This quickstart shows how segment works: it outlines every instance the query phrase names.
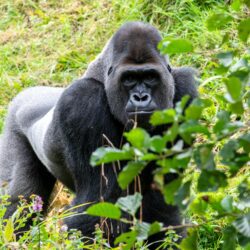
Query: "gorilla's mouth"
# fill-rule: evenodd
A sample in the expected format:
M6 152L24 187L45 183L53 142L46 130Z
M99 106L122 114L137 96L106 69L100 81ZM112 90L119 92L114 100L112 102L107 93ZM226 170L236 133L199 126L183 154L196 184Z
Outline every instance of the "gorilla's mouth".
M153 110L139 110L127 112L128 116L128 118L137 122L140 127L147 128L149 129L151 127L149 123L150 118L152 114L155 110L151 109Z
M153 110L139 110L135 111L132 111L128 112L128 116L130 117L141 116L146 115L150 115L155 111Z
M125 108L126 114L127 112L128 117L133 119L134 118L140 117L146 119L144 120L148 120L148 118L156 109L157 111L157 104L156 106L155 102L151 101L146 105L142 103L140 103L137 105L136 106L133 102L129 101Z
M128 119L137 123L139 127L141 127L145 129L150 130L151 128L150 122L149 121L152 114L155 110L151 109L153 110L139 110L127 112L128 118Z

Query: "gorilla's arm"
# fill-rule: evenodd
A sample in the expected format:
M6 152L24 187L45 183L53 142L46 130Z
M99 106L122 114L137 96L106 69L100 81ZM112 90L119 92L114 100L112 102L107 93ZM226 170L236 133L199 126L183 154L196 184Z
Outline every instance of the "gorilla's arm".
M77 193L82 192L86 193L86 189L89 183L93 181L93 184L98 185L98 183L90 177L100 178L96 176L97 168L92 168L89 163L91 154L95 151L97 147L104 145L103 134L116 146L119 147L122 136L123 126L114 119L110 112L105 93L103 84L93 79L80 79L72 84L70 87L65 90L55 108L53 121L52 123L63 147L63 153L68 170L74 180L74 188Z
M192 100L198 96L198 94L196 86L195 87L196 83L195 77L199 74L198 73L195 69L188 67L182 67L178 68L173 68L171 73L174 79L175 85L174 105L179 101L180 101L183 96L187 95L191 96L190 97L188 104L190 104Z
M115 202L121 193L116 180L116 174L112 166L104 166L104 173L107 183L101 175L101 167L94 168L90 166L90 156L96 149L107 142L103 139L103 133L112 142L114 146L119 147L121 142L123 130L123 126L113 118L110 112L103 84L93 79L80 79L67 88L62 95L54 111L53 126L51 130L53 134L55 131L62 146L65 164L74 182L74 188L76 196L72 205L73 206L89 202L94 202L98 201L102 198L106 201ZM89 236L94 230L94 225L99 222L99 218L82 215L67 219L66 222L70 228L77 228L81 230L85 236ZM82 212L85 208L82 207L77 209L77 212ZM55 142L58 139L54 138Z
M198 73L196 69L189 67L181 67L177 68L172 68L171 73L174 79L175 87L175 92L174 99L173 103L174 105L181 100L183 96L187 95L191 98L188 101L186 108L197 96L198 98L198 94L196 86L196 76L198 76ZM169 183L178 177L178 174L172 173L165 175L165 183Z

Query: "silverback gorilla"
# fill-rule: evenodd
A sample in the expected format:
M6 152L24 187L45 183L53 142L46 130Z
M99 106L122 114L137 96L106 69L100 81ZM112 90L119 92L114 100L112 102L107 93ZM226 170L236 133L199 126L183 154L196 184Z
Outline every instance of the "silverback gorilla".
M167 58L159 53L157 46L161 39L159 31L150 25L139 22L129 22L122 26L111 38L99 56L90 65L82 78L74 82L68 88L37 87L30 88L20 93L12 102L9 108L4 131L0 141L0 184L7 181L11 204L6 211L6 217L11 216L15 210L18 203L18 195L28 197L32 194L36 194L42 197L46 209L51 192L57 178L77 195L70 206L74 206L84 203L100 200L101 168L92 168L89 162L91 154L98 147L103 145L103 135L111 141L116 147L120 147L123 133L127 126L128 122L136 117L139 125L146 128L152 134L156 133L156 129L148 125L148 117L155 110L160 110L170 108L185 95L190 95L192 100L197 94L194 84L194 70L190 68L171 68ZM143 221L149 222L160 221L166 225L175 225L181 223L177 207L166 205L159 191L152 189L152 176L150 171L146 169L141 175L143 202ZM81 215L64 220L69 228L77 228L86 236L93 236L95 225L99 222L99 218L85 215ZM116 174L111 166L105 166L105 175L108 180L108 186L102 187L102 200L114 202L123 194L116 181ZM125 226L119 227L117 223L110 232L111 241L122 231L129 230ZM77 212L83 212L84 208L78 208Z

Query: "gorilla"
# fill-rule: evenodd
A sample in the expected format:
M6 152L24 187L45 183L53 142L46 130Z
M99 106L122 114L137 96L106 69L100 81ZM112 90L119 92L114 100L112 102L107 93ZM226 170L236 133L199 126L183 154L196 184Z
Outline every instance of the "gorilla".
M75 193L75 198L70 206L75 206L88 202L96 202L101 200L114 202L124 194L117 184L117 173L111 165L104 166L106 185L103 185L101 168L93 168L90 164L90 155L99 147L105 144L104 135L114 146L119 147L123 144L123 131L128 129L130 121L136 119L138 125L147 129L150 134L158 133L157 129L149 125L148 118L153 111L171 108L185 95L189 95L191 100L197 96L195 84L195 70L187 67L179 68L171 68L167 57L160 54L156 47L162 38L158 30L151 25L140 22L128 22L121 27L111 38L97 58L90 64L82 78L74 82L66 88L40 87L28 88L16 96L9 107L4 130L0 142L0 185L8 181L8 191L11 203L6 212L6 218L12 215L16 208L19 200L17 196L22 195L27 198L32 194L36 194L42 197L45 211L48 204L48 200L57 179ZM163 222L165 226L180 224L180 218L177 206L166 205L159 190L152 189L152 180L151 168L146 168L141 174L141 191L143 195L142 208L142 220L150 223L157 221ZM81 230L84 236L93 237L94 226L99 222L99 218L82 214L64 220L69 228L75 228ZM122 231L128 230L128 226L113 222L113 227L109 231L110 242ZM82 213L87 206L75 208L77 212Z

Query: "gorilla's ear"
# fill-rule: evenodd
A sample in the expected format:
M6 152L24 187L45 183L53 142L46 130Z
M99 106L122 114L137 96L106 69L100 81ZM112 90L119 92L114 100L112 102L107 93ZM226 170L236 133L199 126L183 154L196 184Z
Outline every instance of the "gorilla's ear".
M198 71L192 68L188 67L172 68L170 66L170 71L174 79L175 85L174 105L179 101L180 101L183 96L187 95L191 96L188 102L189 105L192 101L192 100L198 96L198 94L196 86L197 80L196 82L196 77L198 77Z

